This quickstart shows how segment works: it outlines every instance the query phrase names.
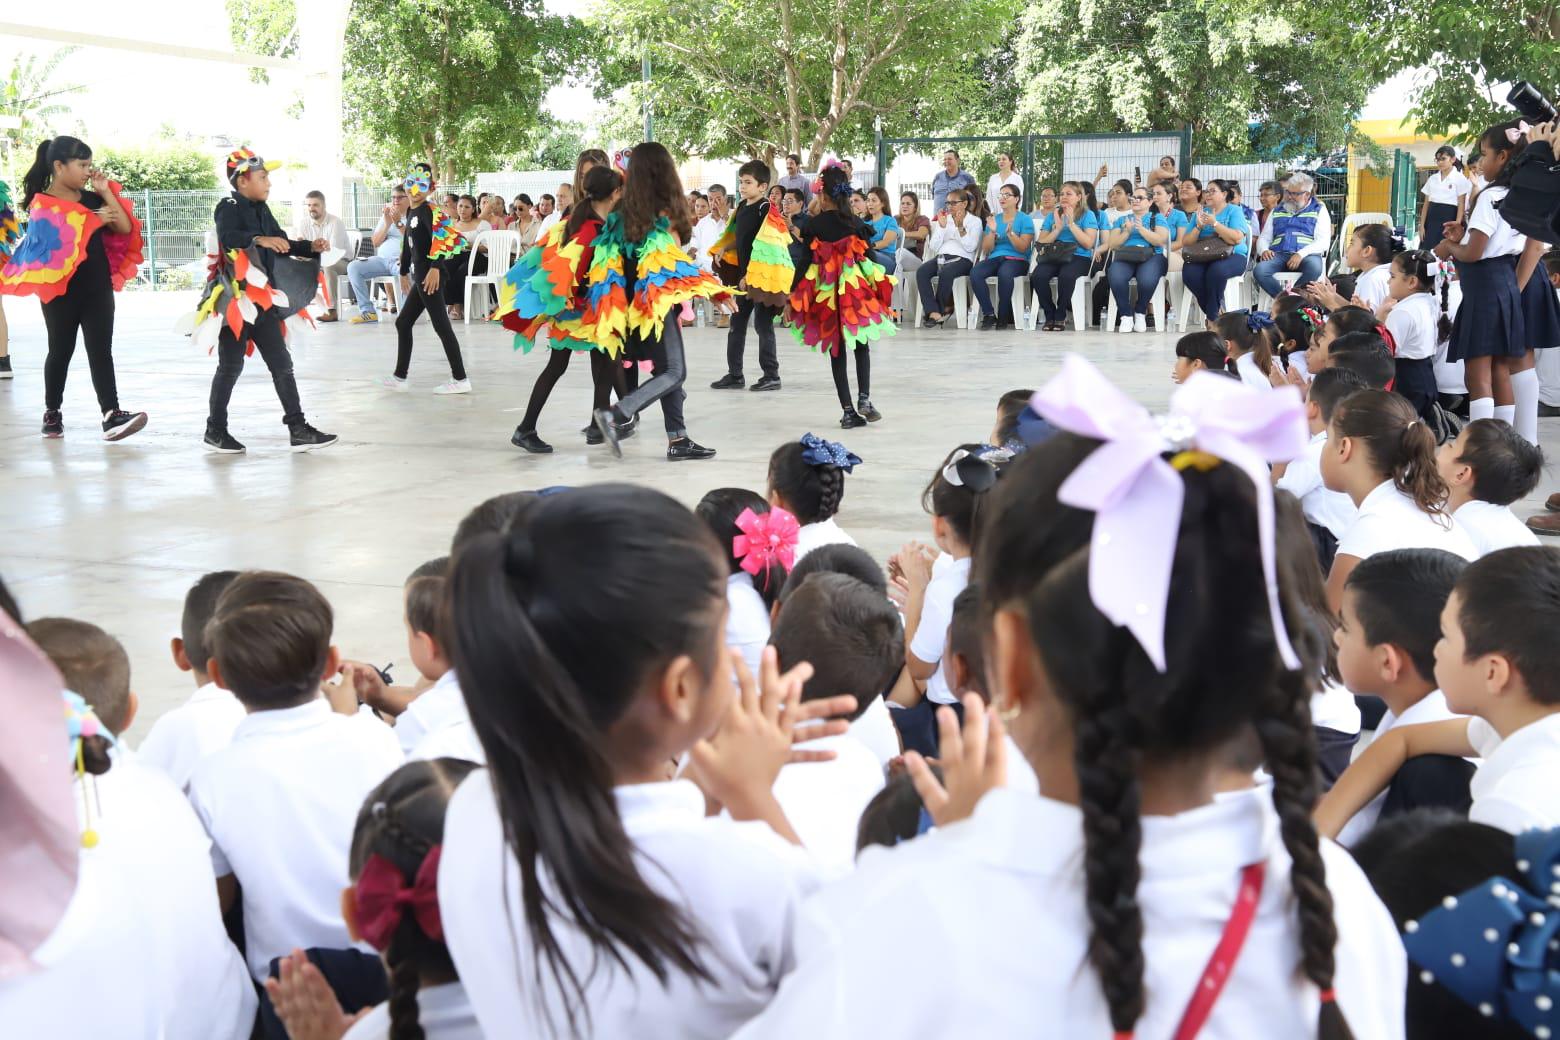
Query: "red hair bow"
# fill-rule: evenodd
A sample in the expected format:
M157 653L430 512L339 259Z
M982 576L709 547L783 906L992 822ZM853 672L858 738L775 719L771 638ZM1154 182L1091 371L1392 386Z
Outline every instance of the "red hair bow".
M774 507L766 514L757 514L750 508L743 511L734 522L741 533L733 538L732 552L743 570L755 577L762 569L765 573L765 584L767 589L770 572L777 561L788 570L794 565L794 557L800 526L795 516L782 508Z
M434 846L427 854L417 871L412 887L403 887L404 875L393 863L377 854L370 855L354 887L358 930L369 944L379 951L387 949L405 914L409 909L424 934L436 941L444 940L437 895L437 874L442 846Z

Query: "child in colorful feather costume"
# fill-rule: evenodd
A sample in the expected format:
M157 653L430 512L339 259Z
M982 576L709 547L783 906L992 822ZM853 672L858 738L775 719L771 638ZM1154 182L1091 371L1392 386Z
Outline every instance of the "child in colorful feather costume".
M789 250L792 236L778 207L764 200L772 173L766 163L753 159L739 168L738 190L742 199L723 235L711 248L717 273L729 284L735 284L743 293L729 327L727 342L727 375L711 384L712 389L741 389L746 385L743 370L745 339L750 317L757 333L762 376L752 388L756 391L778 390L781 386L774 322L787 302L795 274Z
M829 354L832 374L843 413L840 424L843 429L857 428L882 417L870 400L870 342L897 332L890 313L894 278L867 256L872 230L850 212L851 185L843 168L833 162L822 171L818 192L820 212L806 222L801 235L811 251L812 262L790 296L788 316L798 342ZM846 362L847 349L855 353L859 395L853 408Z
M451 325L441 288L443 265L467 249L469 244L431 200L435 185L429 164L420 163L413 166L403 182L412 202L407 214L400 263L403 302L396 321L398 348L394 373L381 379L382 386L398 392L406 392L413 341L412 327L425 311L444 348L452 379L435 387L433 393L443 395L471 393L472 387L464 367L459 342Z

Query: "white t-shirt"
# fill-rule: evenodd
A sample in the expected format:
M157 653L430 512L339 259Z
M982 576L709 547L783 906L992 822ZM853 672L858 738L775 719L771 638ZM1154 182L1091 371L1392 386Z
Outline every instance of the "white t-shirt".
M1471 233L1476 230L1484 232L1488 239L1483 258L1520 254L1525 247L1526 239L1501 217L1493 204L1505 198L1508 189L1502 185L1484 189L1478 193L1472 211L1468 217L1462 244L1467 244Z
M1382 717L1369 743L1373 743L1396 725L1418 725L1465 717L1454 713L1448 708L1443 691L1434 690L1405 710L1400 718L1389 709ZM1338 842L1346 847L1351 847L1369 833L1378 820L1388 792L1383 791L1345 824L1338 837Z
M1354 294L1360 298L1373 314L1389 294L1389 282L1391 274L1391 263L1382 263L1367 271L1360 273L1356 279Z
M1294 494L1300 501L1307 520L1325 528L1336 538L1340 538L1356 517L1357 510L1349 495L1327 489L1321 475L1320 466L1328 435L1326 429L1312 435L1303 453L1287 464L1284 474L1276 483L1276 487Z
M713 258L708 251L720 237L724 231L726 223L718 220L712 213L702 218L694 225L689 251L696 263L703 269L708 271L713 269Z
M1311 694L1310 701L1313 725L1345 734L1356 735L1361 732L1361 713L1353 693L1340 684L1332 683L1323 678L1320 689Z
M1536 534L1517 518L1509 507L1480 500L1470 500L1457 509L1454 514L1455 521L1472 541L1480 556L1505 548L1538 545L1539 540Z
M1272 384L1267 376L1261 370L1253 353L1249 352L1236 359L1235 363L1236 373L1245 385L1262 390L1272 390Z
M370 714L338 715L322 697L296 707L251 713L239 725L228 748L198 763L189 783L189 798L212 840L211 859L216 878L234 874L241 887L248 965L256 981L266 978L270 960L301 947L347 948L353 946L340 913L340 893L348 884L348 853L356 818L367 794L405 759L392 729Z
M1469 784L1473 802L1469 814L1470 821L1490 825L1514 834L1530 828L1552 828L1560 824L1560 714L1550 714L1502 738L1483 718L1473 717L1468 720L1468 740L1484 760Z
M758 677L763 649L767 644L771 633L770 610L765 606L762 595L754 585L754 577L741 570L728 577L727 587L728 615L726 625L726 645L740 651L749 670L754 677ZM779 581L778 577L770 577L774 581ZM757 580L764 581L761 574Z
M870 748L850 734L821 738L806 745L809 749L834 752L836 757L829 762L788 764L782 768L773 786L774 795L809 853L823 871L832 876L848 873L854 865L857 831L860 818L868 803L885 786L884 767Z
M1388 479L1373 489L1359 505L1357 516L1339 539L1337 556L1349 555L1364 560L1377 553L1395 549L1418 548L1444 549L1471 561L1479 556L1476 549L1466 533L1447 515L1432 516L1419 508L1411 496L1398 490Z
M892 721L891 709L883 696L876 696L858 718L850 723L849 734L871 750L881 765L885 766L902 751L897 730Z
M1460 198L1469 194L1473 187L1471 181L1455 168L1443 176L1440 171L1433 172L1422 188L1420 193L1433 203L1456 206Z
M999 173L993 173L988 179L985 195L988 208L992 213L1001 213L1001 208L999 195L1001 188L1007 185L1012 185L1019 193L1021 210L1023 202L1023 178L1016 171L1004 177Z
M431 757L424 749L431 739L447 730L469 726L469 714L459 685L457 673L452 668L410 703L397 719L393 730L406 756L412 759L425 759Z
M826 520L801 526L799 530L794 556L795 561L799 562L810 552L825 545L838 544L857 545L856 541L837 524L833 517Z
M783 976L794 967L793 928L802 898L818 886L817 868L805 851L782 840L766 824L705 816L704 795L689 781L672 781L616 788L617 807L646 883L682 907L689 921L707 941L701 955L714 980L706 984L674 971L664 986L627 951L628 971L604 957L591 973L592 952L580 933L556 919L551 929L567 960L587 983L584 1001L591 1013L592 1032L568 1030L561 996L551 973L544 968L540 987L535 980L537 963L523 909L518 866L507 847L489 773L474 772L461 784L448 808L438 881L445 938L480 1023L488 1037L544 1036L549 1013L561 1036L630 1037L725 1038L772 1000Z
M485 1040L462 983L457 981L434 986L419 988L416 995L419 1022L428 1040ZM390 1040L390 1018L388 1004L383 1003L376 1006L345 1033L341 1040Z
M229 745L234 731L247 715L245 708L230 692L211 682L197 689L188 701L159 717L137 750L140 760L165 772L181 790L187 787L190 777L200 759Z
M1389 313L1384 324L1395 340L1397 358L1415 360L1436 358L1439 337L1438 327L1441 315L1438 299L1432 293L1419 292L1407 297L1397 303Z
M737 1034L738 1040L842 1040L861 1037L1106 1038L1113 1033L1101 987L1088 959L1090 929L1084 895L1082 814L1073 806L1006 788L987 793L969 820L898 845L864 851L855 872L806 902L797 928L798 968L766 1011ZM1143 910L1146 1008L1135 1034L1146 1039L1171 1036L1231 914L1242 869L1255 861L1268 865L1253 927L1201 1037L1298 1040L1314 1038L1320 993L1300 972L1299 923L1289 879L1291 868L1268 792L1257 788L1172 817L1144 818L1138 902ZM1323 841L1321 849L1338 932L1335 994L1356 1037L1402 1038L1406 960L1394 922L1353 860L1339 846ZM916 971L917 955L937 970Z
M926 697L937 704L954 704L957 699L948 682L944 657L946 652L948 628L952 618L954 600L968 586L972 558L952 559L946 566L935 570L925 592L919 624L908 650L919 660L929 664L938 664L938 668L927 682Z

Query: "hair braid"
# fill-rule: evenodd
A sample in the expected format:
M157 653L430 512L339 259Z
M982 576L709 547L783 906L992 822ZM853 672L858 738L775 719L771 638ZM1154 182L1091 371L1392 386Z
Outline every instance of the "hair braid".
M417 997L420 984L419 973L415 959L402 955L402 940L397 934L386 951L386 960L389 967L389 993L387 1004L390 1019L389 1040L425 1040L425 1032L420 1022L420 1010Z
M1440 316L1437 326L1438 346L1447 342L1451 337L1453 325L1449 310L1449 291L1451 279L1444 274L1438 276L1440 283Z
M818 522L826 521L838 513L843 496L844 488L844 471L834 465L815 467L819 485L819 498L816 518Z

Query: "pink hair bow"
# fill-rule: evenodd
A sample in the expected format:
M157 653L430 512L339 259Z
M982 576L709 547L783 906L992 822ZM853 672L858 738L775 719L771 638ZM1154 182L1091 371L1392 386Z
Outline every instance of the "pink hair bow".
M1128 628L1159 672L1166 671L1164 640L1165 614L1184 493L1181 475L1160 455L1194 448L1241 468L1256 489L1259 540L1270 616L1281 657L1290 670L1301 667L1283 621L1276 574L1274 505L1268 463L1292 460L1302 453L1308 440L1302 400L1293 386L1261 391L1214 373L1197 372L1172 394L1169 415L1158 419L1112 384L1095 366L1077 355L1066 356L1060 373L1035 394L1030 407L1054 426L1104 442L1060 486L1057 498L1064 504L1096 513L1091 540L1089 585L1092 602L1110 622Z
M1514 144L1516 143L1531 132L1532 127L1524 121L1519 120L1517 126L1509 128L1505 131L1505 135L1508 142Z
M766 590L774 564L778 562L788 570L794 565L794 557L800 526L796 517L786 510L776 507L764 514L757 514L751 509L744 509L735 522L740 533L733 538L732 552L743 570L755 576L764 571Z

